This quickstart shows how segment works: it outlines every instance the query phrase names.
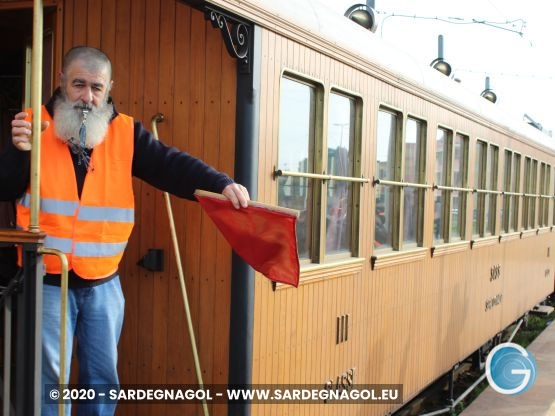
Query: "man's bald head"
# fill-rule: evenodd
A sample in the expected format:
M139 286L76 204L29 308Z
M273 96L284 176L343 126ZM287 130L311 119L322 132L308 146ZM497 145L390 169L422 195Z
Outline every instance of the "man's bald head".
M111 62L107 55L99 49L85 46L78 46L69 50L63 58L62 67L62 76L66 75L68 69L74 61L79 61L91 72L99 72L106 69L110 80L111 80L112 68Z

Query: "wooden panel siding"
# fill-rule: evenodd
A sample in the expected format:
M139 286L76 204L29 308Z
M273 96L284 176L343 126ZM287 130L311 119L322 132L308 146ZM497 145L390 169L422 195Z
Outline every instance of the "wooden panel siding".
M358 231L361 262L357 271L342 274L340 265L319 271L325 278L313 279L318 273L301 271L301 283L298 289L280 286L275 291L267 280L257 275L255 289L253 384L313 384L321 386L350 368L356 368L355 383L403 383L405 402L518 318L553 290L554 260L547 257L547 249L555 245L555 233L549 232L524 239L517 239L472 249L469 244L464 250L432 258L430 250L433 244L434 193L429 189L425 195L424 245L428 250L424 259L371 271L370 258L373 254L375 194L373 185L363 185L360 196L360 226ZM458 113L372 76L342 62L331 52L308 47L281 35L278 31L262 30L262 53L259 162L259 200L277 204L277 184L270 174L278 163L279 88L284 70L305 75L308 81L315 79L324 85L326 96L333 87L360 94L363 98L362 147L362 175L367 178L375 177L376 131L377 112L381 104L426 121L427 127L426 146L426 183L433 184L435 180L435 145L438 124L469 137L469 187L474 185L474 155L477 138L499 145L497 190L503 186L505 146L521 154L521 190L524 155L530 155L553 166L554 156L471 117L466 112ZM290 414L347 415L351 414L380 415L395 409L397 405L345 406L331 404L291 405L253 405L253 415ZM350 314L348 342L335 344L336 316ZM469 194L466 217L466 237L470 241L472 229L472 202ZM502 303L486 311L485 301L502 293ZM501 277L490 282L491 267L500 264ZM496 237L500 231L500 195L497 202ZM312 277L303 282L303 275Z
M81 43L103 48L112 59L114 85L112 93L117 110L132 115L150 130L152 115L161 111L166 119L158 128L161 140L200 158L233 176L235 139L236 61L226 52L220 32L212 27L200 12L176 0L64 0L63 52ZM149 185L135 179L136 224L120 269L123 289L126 299L126 316L120 343L120 383L196 384L195 373L166 211L162 193ZM205 383L226 383L228 375L231 252L228 245L197 204L172 197L172 202ZM118 408L119 415L197 415L201 406L139 405L125 405ZM165 255L165 270L160 273L150 272L136 265L149 248L163 248ZM212 414L228 414L225 405L211 407Z

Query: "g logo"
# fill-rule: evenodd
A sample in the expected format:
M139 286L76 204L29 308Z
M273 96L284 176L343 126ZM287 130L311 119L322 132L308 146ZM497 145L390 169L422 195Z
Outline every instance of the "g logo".
M522 346L512 343L503 343L494 348L487 357L486 366L486 374L489 383L494 390L500 393L508 395L515 395L523 392L529 389L535 381L537 370L535 359Z

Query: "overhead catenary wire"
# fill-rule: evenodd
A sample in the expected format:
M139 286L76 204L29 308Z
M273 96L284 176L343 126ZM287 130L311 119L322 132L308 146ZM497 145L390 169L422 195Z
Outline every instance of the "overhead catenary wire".
M166 205L170 227L171 237L175 255L177 268L184 306L188 330L190 339L198 385L201 390L204 390L204 386L198 353L196 339L193 326L184 276L179 247L170 199L168 192L164 192L164 197ZM155 139L159 141L157 127L157 123L164 121L164 115L161 113L157 113L151 118L152 125L152 129ZM203 397L202 402L203 412L204 416L209 416L209 413L206 398Z
M428 20L434 20L457 25L468 25L479 24L517 34L522 37L524 34L524 29L526 25L526 21L522 19L517 19L497 22L484 19L475 19L477 18L466 19L459 17L422 16L396 13L390 13L379 11L376 12L379 14L385 14L386 16L382 19L380 27L380 36L383 37L383 28L387 19L394 17ZM520 29L514 29L502 26L504 25L513 25L513 28L517 22L520 22Z

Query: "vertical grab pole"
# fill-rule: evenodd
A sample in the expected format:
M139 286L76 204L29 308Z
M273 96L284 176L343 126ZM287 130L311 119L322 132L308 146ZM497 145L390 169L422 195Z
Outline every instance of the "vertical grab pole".
M179 278L184 305L190 339L193 355L197 379L200 389L204 390L204 386L201 371L193 325L189 305L188 297L186 289L180 253L173 216L169 194L164 191L164 196L169 219L172 241L175 254ZM164 121L164 115L161 113L156 113L151 120L154 137L158 140L157 123ZM202 400L203 411L205 416L209 416L209 414L206 398Z
M60 373L59 380L59 384L62 389L66 382L65 378L66 366L66 331L67 309L68 285L68 263L66 255L61 251L54 249L41 247L37 250L39 254L48 254L57 256L61 262L61 283L60 306L61 310L60 317L60 355L59 359L60 363L59 369ZM60 391L59 405L58 410L58 415L63 416L65 413L65 404L64 404L62 392Z
M29 232L39 233L39 198L40 176L40 151L41 117L42 85L42 65L43 43L43 4L42 0L34 0L33 27L32 71L31 96L33 114L32 121L32 137L31 160L30 187L31 194L30 209L30 219Z

